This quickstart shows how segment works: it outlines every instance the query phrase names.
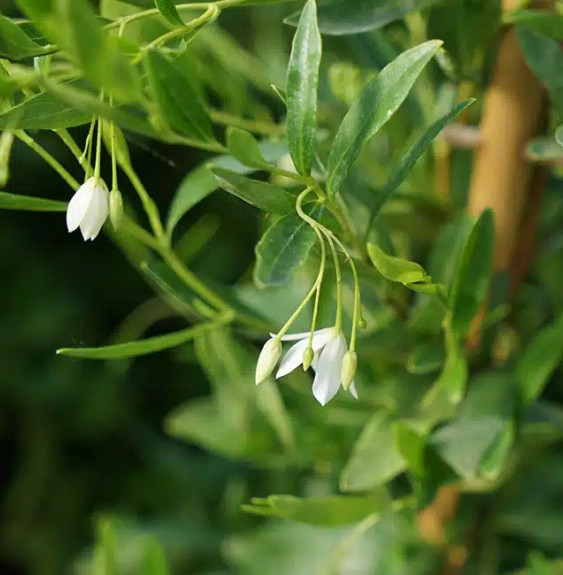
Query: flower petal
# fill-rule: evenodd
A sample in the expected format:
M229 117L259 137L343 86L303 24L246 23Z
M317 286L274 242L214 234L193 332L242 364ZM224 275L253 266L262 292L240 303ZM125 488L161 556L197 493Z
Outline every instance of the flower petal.
M276 380L286 375L301 365L303 361L303 354L308 346L310 331L297 343L290 348L283 358L276 376ZM315 353L324 347L338 332L335 332L334 328L328 328L314 332L312 343L312 348Z
M354 381L350 384L349 391L354 398L358 400L358 396L357 391L355 386L355 382Z
M337 337L329 341L324 348L320 356L313 385L313 395L323 406L334 397L340 387L341 379L342 360L347 350L346 340L341 332Z
M310 331L306 332L291 334L287 334L280 339L283 341L295 341L303 339L309 337ZM330 328L323 328L314 332L314 336L330 332L334 332L334 328L332 327ZM275 338L276 334L271 333L270 336Z
M88 210L92 200L93 196L94 182L92 177L81 186L78 189L71 199L67 207L66 218L66 222L68 231L71 232L75 231L79 226Z
M98 180L93 190L93 198L85 215L80 225L80 227L84 240L93 240L99 233L103 225L109 214L109 193L103 181Z

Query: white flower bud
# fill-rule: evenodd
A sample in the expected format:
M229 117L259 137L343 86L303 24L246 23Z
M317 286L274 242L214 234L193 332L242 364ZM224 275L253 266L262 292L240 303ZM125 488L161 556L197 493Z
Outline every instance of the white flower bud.
M255 378L256 385L261 383L270 376L276 366L281 355L282 349L281 341L277 338L273 337L266 342L261 351L257 364Z
M115 231L119 229L122 220L123 214L123 200L121 192L118 190L111 190L109 197L109 214L110 220Z
M342 385L345 390L348 390L354 378L356 372L357 366L357 356L356 352L352 351L347 351L343 358L342 362L341 375Z
M314 351L310 346L305 349L305 350L303 354L303 367L304 371L307 371L311 365L314 359L315 353L314 355Z
M105 182L100 178L91 177L77 191L70 201L68 205L66 216L67 227L69 232L73 232L79 227L85 241L95 239L99 233L109 214L109 193Z

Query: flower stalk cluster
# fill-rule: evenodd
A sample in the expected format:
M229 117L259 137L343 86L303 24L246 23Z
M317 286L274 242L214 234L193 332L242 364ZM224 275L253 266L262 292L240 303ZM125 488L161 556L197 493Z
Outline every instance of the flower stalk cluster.
M257 365L255 381L258 385L273 373L282 355L282 342L289 341L295 342L282 358L275 377L278 379L292 372L300 366L306 371L311 367L315 372L312 390L314 396L321 405L326 405L336 394L341 386L357 399L357 393L354 381L358 361L355 349L356 335L361 319L361 307L359 283L355 265L346 248L334 233L305 213L302 206L304 200L309 193L314 190L322 197L322 193L314 186L309 186L299 196L296 203L296 210L299 216L310 225L317 235L321 249L321 261L317 277L309 292L293 314L279 332L271 336L262 349ZM326 263L326 244L328 244L333 258L336 277L336 308L335 321L332 327L316 329L321 289L324 279ZM337 247L342 250L351 266L355 288L354 307L349 349L342 328L342 274ZM287 332L314 295L315 298L310 332L287 334Z

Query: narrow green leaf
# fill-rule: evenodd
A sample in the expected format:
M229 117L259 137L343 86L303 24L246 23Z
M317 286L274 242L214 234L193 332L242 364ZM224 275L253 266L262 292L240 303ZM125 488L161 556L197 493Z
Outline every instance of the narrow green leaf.
M551 162L563 159L563 145L558 142L554 137L545 136L541 136L533 139L526 144L526 155L529 160L540 162Z
M554 323L545 328L531 341L518 361L516 368L516 375L522 391L523 399L526 404L531 403L540 396L555 369L560 366L563 359L563 314L561 314Z
M465 336L469 329L472 321L485 300L490 282L494 248L494 217L491 209L486 209L477 219L465 243L452 284L449 297L451 313L451 326L452 332L457 339Z
M159 10L161 14L167 21L173 25L178 26L184 26L184 23L181 18L177 10L175 5L174 0L154 0L155 5Z
M0 192L0 209L12 210L29 211L58 212L65 212L68 204L65 202L34 197L8 193L6 192Z
M184 53L173 62L156 50L149 50L145 58L145 66L149 84L160 114L169 127L174 131L188 137L193 137L207 141L214 141L211 126L211 122L203 103L199 87L197 83L197 74L194 70L190 59Z
M407 362L407 371L414 374L425 374L434 372L440 369L444 363L445 355L443 347L435 344L422 344L417 346L410 355Z
M263 169L268 170L273 167L263 156L258 142L251 133L238 128L230 127L226 131L227 141L227 146L230 154L239 162L245 166L255 169Z
M517 11L506 13L503 17L503 21L508 24L521 25L529 28L534 31L556 40L563 41L563 15L555 13L551 11L517 10Z
M503 429L499 432L495 441L491 447L484 454L479 466L479 475L489 480L497 479L503 471L513 447L516 436L515 422L511 420L504 424Z
M456 338L450 326L446 324L444 335L446 358L441 373L434 385L435 390L442 390L446 391L447 397L453 404L457 404L463 397L467 383L468 377L468 366L459 342Z
M44 129L56 129L72 127L82 125L91 121L92 114L86 111L77 108L69 104L54 94L42 92L29 98L0 114L0 130L12 126L25 130Z
M316 116L317 110L317 91L322 48L316 15L317 11L315 0L308 0L302 12L298 27L294 37L287 75L287 128L290 153L297 171L303 175L310 175L314 154L314 144L317 122Z
M167 223L167 232L170 237L175 227L180 220L188 211L218 188L217 181L208 168L209 164L241 174L251 173L254 169L246 167L229 156L217 156L210 161L206 161L187 174L180 184L176 192L169 211ZM259 145L260 149L266 160L274 162L287 152L287 147L281 144L265 142Z
M144 550L143 575L170 575L170 572L168 568L166 556L162 547L156 539L151 538L145 545Z
M334 139L330 152L328 163L328 193L333 194L339 190L357 156L366 142L385 124L404 101L421 72L441 45L441 41L429 41L404 52L383 69L364 89L343 120Z
M211 167L210 169L220 186L226 191L255 206L264 211L275 214L284 215L293 210L295 201L293 196L283 188L264 182L251 179L231 171L216 167Z
M201 335L207 331L218 328L216 323L203 324L176 332L164 335L132 342L95 348L64 348L57 350L57 354L62 355L87 359L100 359L107 360L120 359L139 356L157 352L181 345Z
M369 256L373 264L379 272L388 280L406 285L418 282L427 283L431 282L431 279L420 265L414 262L388 255L375 244L368 243L367 247Z
M525 58L528 65L537 77L546 87L550 97L559 116L559 118L563 117L563 75L560 73L563 68L563 54L558 41L552 39L537 33L524 26L519 25L515 27L519 43Z
M319 7L318 17L320 29L323 34L334 35L350 35L380 28L394 21L402 18L409 13L426 9L440 0L413 0L408 2L393 0L335 0ZM296 25L299 18L299 12L287 18L285 22L292 25Z
M393 421L386 415L378 413L368 422L354 446L351 456L342 472L340 479L341 490L347 492L366 491L375 488L385 483L403 471L406 467L406 461L398 451L394 438Z
M555 138L558 143L563 146L563 125L560 125L556 130L555 134Z
M257 261L254 270L254 281L260 287L268 287L281 286L289 282L295 270L304 264L311 249L315 242L316 236L310 225L302 220L296 213L291 213L273 223L264 234L255 249ZM310 212L311 217L318 220L323 212L323 207L317 203Z
M346 496L333 496L309 498L301 498L288 495L271 495L265 499L253 498L250 505L243 505L242 509L249 513L264 516L278 517L318 526L333 527L360 521L369 515L381 510L387 501L386 494L382 493L377 496L364 497Z
M376 206L372 212L369 227L383 206L408 175L415 164L420 157L445 126L452 121L471 104L476 100L469 99L455 105L451 110L428 127L392 168L386 183L378 194L378 201Z
M0 57L6 58L10 60L18 61L40 55L45 53L45 48L37 44L16 24L7 18L0 14Z

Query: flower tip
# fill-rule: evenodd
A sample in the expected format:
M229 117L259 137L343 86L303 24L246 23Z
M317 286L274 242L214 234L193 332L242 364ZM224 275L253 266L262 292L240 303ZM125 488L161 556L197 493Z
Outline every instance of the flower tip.
M279 360L282 350L282 345L280 340L274 337L268 340L264 345L259 356L256 369L255 380L257 386L270 376Z

